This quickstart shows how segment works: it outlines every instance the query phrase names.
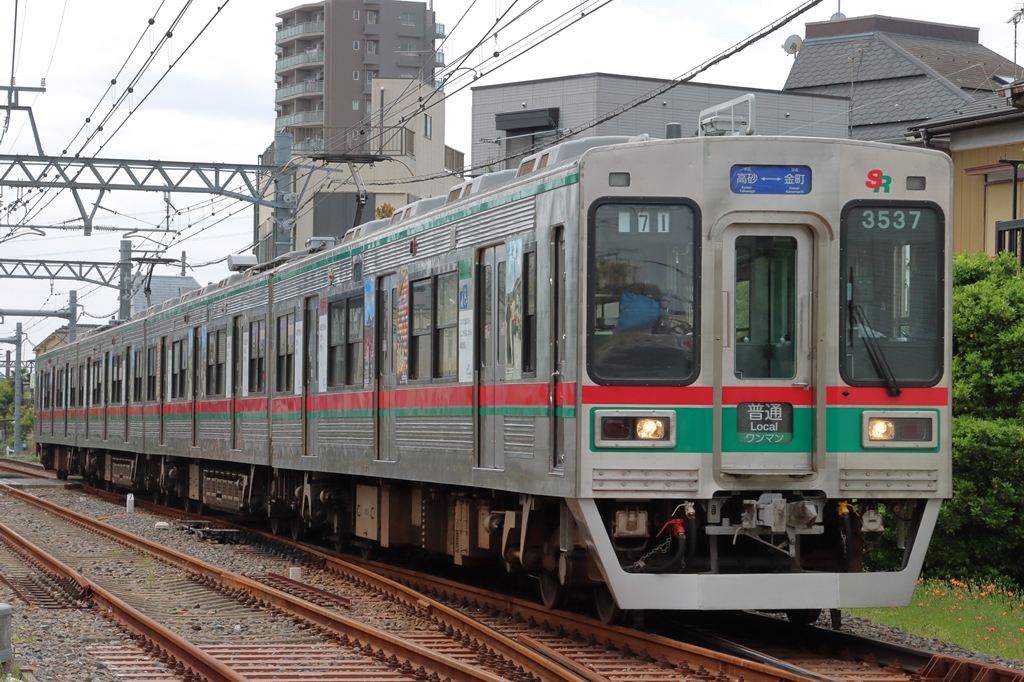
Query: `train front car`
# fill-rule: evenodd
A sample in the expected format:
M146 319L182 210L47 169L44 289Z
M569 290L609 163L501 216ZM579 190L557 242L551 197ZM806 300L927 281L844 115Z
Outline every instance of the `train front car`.
M613 618L617 609L784 609L796 620L822 609L908 604L943 500L951 495L950 415L951 337L950 229L951 162L940 152L842 140L718 137L641 143L591 150L580 162L581 263L586 263L586 285L580 307L580 388L579 496L567 502L579 531L574 551L563 528L559 578L570 583L582 540L591 556L588 579L601 578L611 592L597 602L603 618ZM900 571L866 571L862 553L891 524L904 557Z

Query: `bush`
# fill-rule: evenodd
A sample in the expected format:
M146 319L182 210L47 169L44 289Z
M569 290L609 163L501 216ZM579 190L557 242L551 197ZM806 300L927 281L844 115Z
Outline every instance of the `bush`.
M1019 521L1020 510L1024 508L1024 467L1020 466L1024 444L1024 424L1016 420L993 420L961 415L953 420L953 448L954 496L943 505L925 566L925 573L931 577L967 579L1024 585L1024 566L1019 559L1024 553L1024 526Z

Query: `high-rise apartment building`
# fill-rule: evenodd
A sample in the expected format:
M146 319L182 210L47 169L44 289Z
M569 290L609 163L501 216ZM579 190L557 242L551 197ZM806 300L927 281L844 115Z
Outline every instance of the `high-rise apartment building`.
M433 84L435 68L444 65L443 53L434 51L435 40L444 36L444 26L436 23L434 13L425 3L394 0L323 0L298 6L278 14L276 78L276 130L292 133L294 152L344 151L360 141L358 128L380 104L374 101L373 79L414 79Z

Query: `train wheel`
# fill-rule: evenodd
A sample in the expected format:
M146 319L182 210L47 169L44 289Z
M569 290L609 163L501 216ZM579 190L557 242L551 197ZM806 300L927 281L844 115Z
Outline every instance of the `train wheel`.
M619 622L622 618L623 612L616 603L608 588L604 583L594 587L593 591L595 608L599 619L604 623L610 625Z
M560 608L564 605L566 596L564 587L558 582L557 577L547 571L540 573L539 582L539 586L541 598L545 607L552 609Z
M281 519L273 516L270 520L271 533L276 536L280 536L284 534L285 526L284 521Z
M293 516L291 520L290 529L290 535L293 541L298 541L303 539L306 533L306 526L304 520L299 516Z
M817 621L821 613L821 609L797 609L795 610L789 610L785 612L788 620L795 625L811 625Z

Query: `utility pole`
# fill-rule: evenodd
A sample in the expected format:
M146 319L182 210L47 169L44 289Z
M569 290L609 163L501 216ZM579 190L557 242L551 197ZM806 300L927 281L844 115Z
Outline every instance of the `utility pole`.
M14 354L15 358L13 375L14 381L14 414L13 418L14 424L14 451L16 455L22 453L21 442L21 418L23 394L23 389L21 373L22 356L21 352L22 338L22 323L17 323L14 337L0 338L0 343L9 343L15 346Z
M120 274L119 289L120 287L120 297L119 320L126 321L131 316L131 299L132 295L131 286L131 275L132 253L133 245L131 240L120 240L120 256L119 260Z

